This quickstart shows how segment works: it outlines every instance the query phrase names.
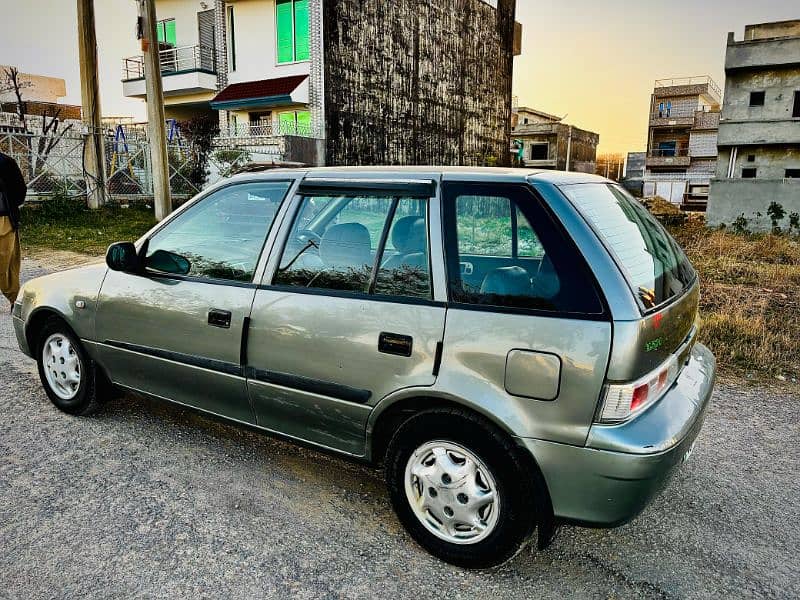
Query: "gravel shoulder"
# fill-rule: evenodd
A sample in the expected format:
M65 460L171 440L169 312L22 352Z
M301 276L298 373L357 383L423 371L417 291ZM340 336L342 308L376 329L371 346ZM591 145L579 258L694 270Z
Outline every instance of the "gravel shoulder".
M471 572L448 566L427 555L406 535L391 511L380 472L210 419L184 409L130 396L112 402L94 419L67 417L50 405L38 382L34 362L18 353L9 318L0 305L0 521L0 598L222 597L365 598L383 597L620 598L794 598L800 596L800 499L797 470L800 460L799 392L720 383L694 453L661 496L634 522L615 530L562 529L554 544L544 552L525 551L498 571ZM24 262L26 278L58 266L38 258Z

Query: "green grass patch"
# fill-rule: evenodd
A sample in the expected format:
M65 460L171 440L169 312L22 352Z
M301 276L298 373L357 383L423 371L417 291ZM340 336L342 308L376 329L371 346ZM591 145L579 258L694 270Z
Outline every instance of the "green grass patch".
M51 199L37 205L29 204L25 205L22 210L20 233L22 247L26 250L56 250L69 251L94 255L104 254L109 245L118 241L135 241L155 224L153 210L142 207L106 207L96 210L89 210L83 200L61 199Z

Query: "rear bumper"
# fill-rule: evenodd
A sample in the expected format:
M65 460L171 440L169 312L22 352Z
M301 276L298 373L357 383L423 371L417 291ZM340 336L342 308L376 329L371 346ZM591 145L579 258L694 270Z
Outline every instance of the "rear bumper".
M591 526L610 527L620 525L634 518L663 488L676 468L685 460L701 430L713 388L715 376L715 360L710 351L700 344L696 344L682 373L670 391L643 414L627 423L613 426L593 425L588 437L586 448L533 439L521 440L537 460L548 486L555 516L560 519Z

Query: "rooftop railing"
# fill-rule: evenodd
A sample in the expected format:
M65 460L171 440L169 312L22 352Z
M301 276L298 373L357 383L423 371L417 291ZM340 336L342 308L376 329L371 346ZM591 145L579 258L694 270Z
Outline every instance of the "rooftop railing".
M655 89L670 87L687 86L708 85L709 90L712 91L717 98L721 98L721 89L717 83L709 76L698 76L696 77L674 78L656 80L654 85Z
M195 71L206 71L212 73L216 73L216 59L214 49L206 46L197 45L165 49L159 52L160 63L162 75L165 75ZM123 59L123 80L126 81L144 78L144 56L136 56Z

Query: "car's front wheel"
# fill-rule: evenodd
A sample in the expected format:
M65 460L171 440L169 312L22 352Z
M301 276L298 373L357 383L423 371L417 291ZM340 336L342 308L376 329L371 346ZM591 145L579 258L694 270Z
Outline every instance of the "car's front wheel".
M62 321L54 318L47 322L40 333L37 356L39 375L46 393L53 404L66 413L83 416L95 413L100 406L98 395L97 374L95 365L88 356L76 336Z
M516 447L496 428L465 411L445 409L424 412L410 418L396 432L387 450L386 477L393 505L402 523L418 543L437 557L456 565L473 568L486 568L501 564L516 554L530 538L536 524L536 510L532 490L533 477L524 468Z

